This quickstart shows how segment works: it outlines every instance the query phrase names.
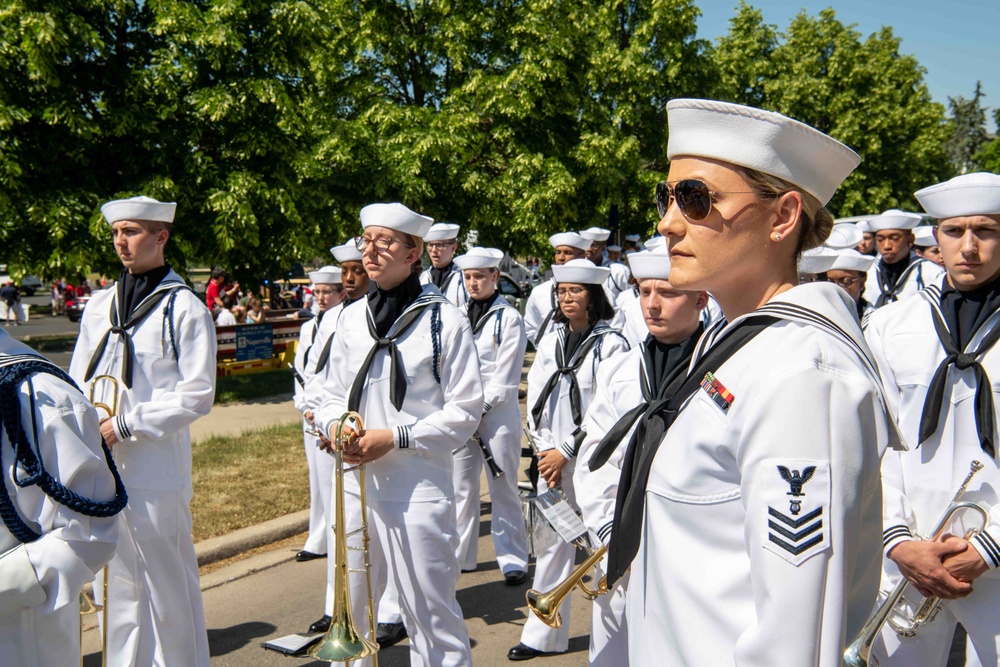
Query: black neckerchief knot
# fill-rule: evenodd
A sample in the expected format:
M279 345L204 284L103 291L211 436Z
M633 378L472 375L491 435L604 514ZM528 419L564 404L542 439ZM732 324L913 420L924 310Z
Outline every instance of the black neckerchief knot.
M920 420L918 446L933 435L937 430L944 399L948 369L953 364L961 370L973 369L976 386L974 402L974 411L977 434L982 451L995 459L996 453L994 440L995 424L995 414L992 385L988 376L980 361L987 351L991 349L1000 337L1000 324L994 325L993 329L983 338L978 348L972 353L961 351L938 310L932 303L931 310L935 329L946 355L936 370L928 388Z
M403 313L392 325L386 336L380 336L378 332L370 310L365 311L368 313L367 322L370 336L375 342L364 361L351 387L348 402L348 411L359 411L362 393L366 385L370 368L379 350L387 349L390 360L390 402L397 411L401 410L406 394L407 386L404 362L396 341L411 328L426 308L436 305L439 301L429 299L420 304L416 303Z
M715 372L734 354L760 332L779 319L771 316L754 315L735 325L721 340L717 340L699 359L687 374L678 373L665 383L656 399L651 402L639 421L625 453L616 499L614 521L609 545L607 573L609 586L618 580L630 566L637 553L641 539L647 485L652 462L668 430L687 401L700 387L704 371Z
M567 377L570 384L570 402L574 425L579 426L582 422L582 398L576 375L576 371L581 367L589 352L593 348L600 336L592 333L575 351L567 364L564 349L560 341L556 342L555 358L557 369L548 379L540 393L531 413L536 429L540 421L547 401L562 377Z

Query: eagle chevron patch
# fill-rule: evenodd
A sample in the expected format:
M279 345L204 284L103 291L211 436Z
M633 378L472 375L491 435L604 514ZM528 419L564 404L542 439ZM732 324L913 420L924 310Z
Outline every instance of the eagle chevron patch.
M763 548L797 567L815 554L825 551L831 544L827 519L831 496L829 463L824 461L791 459L768 459L759 464L756 483L762 490L762 505L756 505L764 511L759 529L766 530L766 539L762 540Z

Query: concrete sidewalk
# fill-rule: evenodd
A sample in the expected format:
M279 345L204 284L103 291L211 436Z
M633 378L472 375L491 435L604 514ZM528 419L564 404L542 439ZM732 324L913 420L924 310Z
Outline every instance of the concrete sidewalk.
M292 405L292 393L252 400L247 402L213 406L209 415L194 422L191 426L191 436L193 444L215 436L231 436L272 426L301 422L301 413Z

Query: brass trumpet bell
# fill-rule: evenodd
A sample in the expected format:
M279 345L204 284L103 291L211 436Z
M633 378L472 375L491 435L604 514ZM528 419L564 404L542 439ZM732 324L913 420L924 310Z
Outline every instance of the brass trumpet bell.
M332 624L325 637L308 651L308 655L315 659L331 662L345 662L349 660L360 660L375 655L379 649L379 645L358 634L352 623L339 623Z
M558 628L563 624L558 610L567 595L571 592L574 587L580 587L587 599L592 600L608 591L607 578L603 576L595 588L589 588L582 582L583 578L603 557L607 551L607 546L602 546L596 550L564 580L552 590L545 593L532 589L525 594L528 607L543 623L553 628Z

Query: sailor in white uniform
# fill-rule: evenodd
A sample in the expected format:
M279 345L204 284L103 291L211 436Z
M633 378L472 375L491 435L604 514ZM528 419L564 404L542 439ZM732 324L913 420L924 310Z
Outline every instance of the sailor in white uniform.
M892 209L867 221L867 228L872 230L879 256L868 272L864 299L878 308L912 294L940 281L945 272L939 266L918 256L912 249L914 241L913 230L920 222L924 216Z
M915 195L929 215L939 219L937 235L947 271L945 278L918 294L874 312L866 332L910 451L887 453L883 464L886 588L896 584L900 572L917 587L908 598L930 593L946 600L935 621L920 628L915 637L903 638L887 627L880 637L891 655L881 665L946 665L956 620L964 626L971 641L969 661L984 665L1000 664L1000 575L1000 467L997 460L997 380L1000 376L1000 352L995 344L1000 336L1000 175L973 172L918 191ZM953 537L943 542L924 542L945 512L975 459L985 466L972 479L961 500L976 503L990 515L984 531L969 541L961 538L969 528L981 528L981 516L963 511L946 528Z
M113 555L118 533L117 516L127 501L123 485L102 443L97 412L63 371L25 345L0 330L0 469L4 478L0 484L0 622L0 655L4 664L22 667L74 667L81 662L79 591ZM15 448L9 437L12 432L21 444Z
M433 283L445 296L453 304L460 309L464 309L468 299L468 294L463 281L461 270L454 264L453 260L457 247L457 239L460 229L459 225L451 223L434 223L424 239L431 266L420 274L420 284Z
M521 415L518 403L518 391L527 343L520 314L497 290L500 263L504 255L502 251L491 248L474 248L454 261L462 270L469 295L468 314L478 354L485 399L481 423L476 438L454 454L454 480L460 544L457 556L464 572L476 569L478 561L480 479L487 453L503 475L497 479L487 470L487 479L492 506L491 532L498 564L508 586L523 584L527 576L528 544L517 486L518 468L521 456Z
M861 254L851 248L836 250L829 258L826 270L820 273L820 279L837 285L846 291L856 303L856 312L860 322L866 323L868 316L875 311L874 305L866 301L863 296L867 278L867 274L875 260L874 257Z
M313 286L313 295L317 308L316 316L302 324L293 364L295 371L293 404L303 416L303 435L309 478L310 497L308 538L303 548L296 556L297 561L307 561L327 556L327 536L330 530L330 510L333 478L333 457L319 450L320 438L313 425L314 412L321 397L322 377L321 373L329 354L328 342L335 326L322 330L321 324L326 318L335 322L340 310L336 309L342 297L341 270L330 265L308 274Z
M365 268L377 288L343 311L331 351L328 379L316 419L318 428L330 438L335 423L348 409L360 412L366 429L345 446L344 457L347 465L366 465L375 600L380 599L380 582L391 576L397 588L403 620L410 639L410 664L427 666L471 665L469 637L456 597L458 533L455 520L452 451L465 445L478 428L483 407L483 393L476 352L468 317L447 301L433 284L421 286L412 268L422 253L422 240L433 221L399 204L371 204L360 211L364 235L358 238Z
M614 314L603 286L609 275L608 268L595 266L588 259L577 259L553 268L560 310L555 319L565 326L546 335L542 340L528 374L528 429L539 450L537 493L545 493L550 487L561 486L571 502L576 502L572 476L577 451L585 435L582 429L583 420L596 387L597 372L604 361L629 349L626 340L606 322ZM549 627L532 614L526 620L519 643L507 652L510 660L527 660L545 653L559 653L568 650L570 605L568 599L559 607L563 622L559 629ZM576 549L572 543L559 542L536 555L536 564L532 588L543 592L553 588L571 573Z
M209 654L197 564L191 533L190 503L192 496L190 423L210 412L214 399L216 374L216 337L211 315L202 300L164 262L164 247L168 240L176 205L143 197L107 202L101 209L112 230L114 246L125 268L112 288L95 293L85 307L69 373L85 389L96 375L107 374L120 379L119 415L101 422L101 433L112 450L130 498L121 518L117 551L109 566L108 665L208 666ZM110 404L114 397L108 383L101 383L94 400Z
M608 268L610 272L608 279L605 284L610 294L610 302L614 305L619 294L628 289L630 277L629 268L623 264L609 260L606 255L607 246L610 235L610 230L596 227L592 227L579 232L581 236L592 242L585 256L596 265Z
M729 322L704 333L686 377L670 384L665 399L653 403L638 423L642 433L626 451L608 557L609 582L617 580L631 566L626 603L630 662L639 665L841 665L845 641L861 628L875 602L879 575L878 537L881 531L879 460L886 445L897 444L878 379L849 297L841 289L822 283L798 285L797 254L822 243L834 222L823 207L860 159L852 150L810 127L776 113L710 100L673 100L668 103L670 179L656 188L661 234L667 237L671 258L670 284L677 289L711 291Z
M561 325L553 321L558 310L558 305L555 294L555 283L553 279L548 279L533 287L525 305L524 322L526 334L529 342L536 350L543 336ZM553 266L559 266L571 260L583 258L592 243L575 232L562 232L549 237L550 244L554 249L554 257Z
M914 251L923 259L933 262L939 266L944 267L943 259L939 245L935 235L935 227L928 225L922 225L917 227L913 230L914 236Z
M598 373L596 393L584 421L585 435L574 472L574 484L585 524L601 543L607 544L610 538L622 461L637 419L675 374L685 374L695 345L703 330L699 315L708 300L707 292L684 292L673 289L668 280L670 268L669 253L664 248L655 252L632 253L629 260L633 276L639 281L641 306L647 335L625 354L617 355L602 365ZM625 616L626 574L604 595L599 596L593 603L590 642L590 666L595 667L616 667L629 664ZM601 564L595 573L595 581L605 573Z

